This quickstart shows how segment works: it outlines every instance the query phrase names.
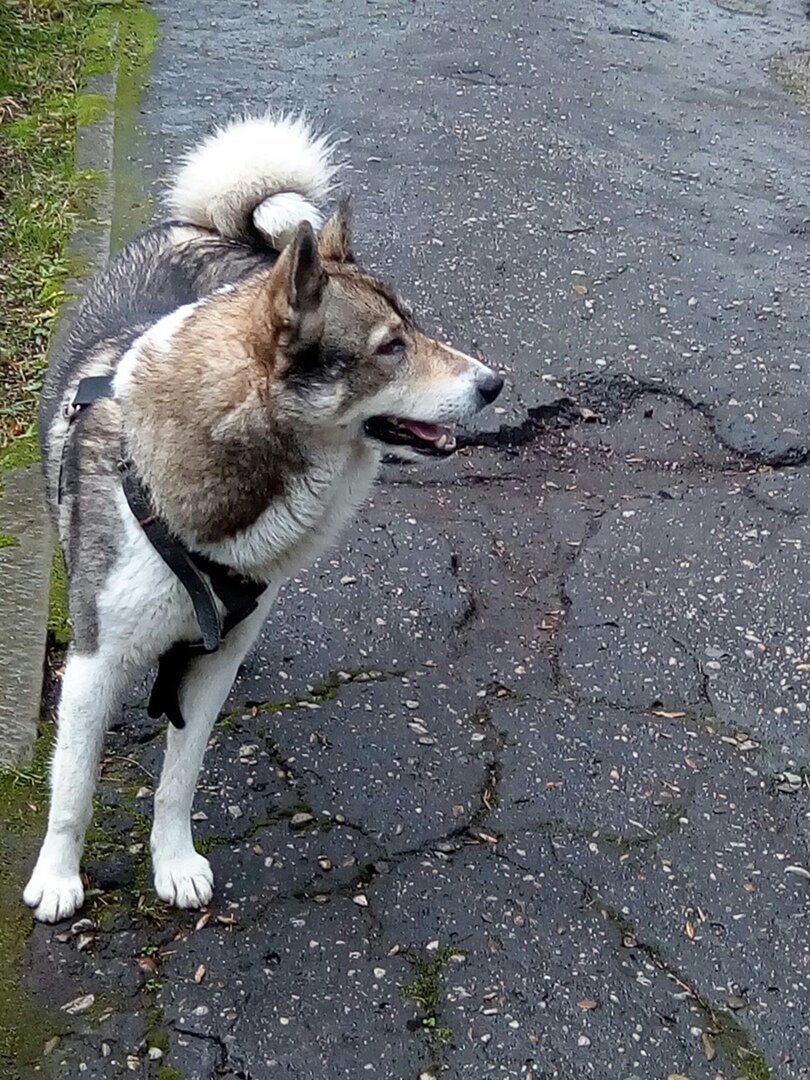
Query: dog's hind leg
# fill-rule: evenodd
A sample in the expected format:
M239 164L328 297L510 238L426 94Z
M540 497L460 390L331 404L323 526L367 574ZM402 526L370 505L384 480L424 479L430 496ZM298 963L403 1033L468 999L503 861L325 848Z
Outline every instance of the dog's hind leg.
M192 837L190 816L198 777L212 728L236 676L239 666L261 627L272 599L266 592L256 611L230 632L217 652L200 657L192 662L180 688L179 704L186 726L181 729L169 726L166 754L160 782L155 797L151 845L156 893L161 899L182 908L198 908L208 904L213 894L213 877L209 861L195 851Z
M112 656L97 652L91 655L69 654L64 674L58 716L57 741L51 769L51 798L47 832L35 867L24 893L25 903L35 909L35 915L40 921L55 922L72 916L84 901L84 890L80 876L80 863L86 830L92 815L92 803L105 733L111 714L120 701L132 673L120 655Z

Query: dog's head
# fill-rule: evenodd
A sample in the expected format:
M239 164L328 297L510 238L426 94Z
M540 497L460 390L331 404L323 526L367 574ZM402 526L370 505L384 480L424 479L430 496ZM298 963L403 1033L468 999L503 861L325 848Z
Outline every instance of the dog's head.
M276 263L260 301L264 310L252 351L264 356L273 373L269 384L274 410L310 427L368 439L402 457L450 455L457 445L452 425L466 421L500 394L504 380L483 363L424 334L409 310L388 286L359 269L352 254L348 212L345 205L332 216L317 237L308 223L303 223Z

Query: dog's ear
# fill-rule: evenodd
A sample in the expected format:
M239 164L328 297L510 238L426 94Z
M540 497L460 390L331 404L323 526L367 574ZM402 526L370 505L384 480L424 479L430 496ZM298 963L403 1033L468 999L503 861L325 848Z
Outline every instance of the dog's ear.
M341 203L322 228L318 240L318 249L321 256L324 260L345 263L354 263L351 240L351 206L348 196Z
M316 313L320 306L326 282L326 275L323 269L314 232L309 222L305 221L300 224L293 240L285 247L274 268L270 280L270 290L271 302L277 314L285 322L299 327Z

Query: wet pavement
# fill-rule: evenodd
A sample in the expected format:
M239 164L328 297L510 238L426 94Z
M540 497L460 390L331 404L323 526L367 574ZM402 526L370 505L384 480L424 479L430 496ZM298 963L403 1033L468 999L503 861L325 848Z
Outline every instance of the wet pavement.
M144 174L155 186L198 129L242 106L302 107L345 137L361 261L392 276L431 326L496 360L509 373L510 393L452 461L420 470L387 466L371 501L337 549L288 586L217 727L196 801L195 830L218 884L210 914L176 914L154 901L145 861L150 801L162 755L161 729L146 720L141 687L111 733L98 816L86 863L93 895L81 923L33 932L27 985L55 1007L85 997L42 1063L45 1075L196 1080L521 1077L527 1080L790 1080L810 1076L810 735L806 717L810 663L808 323L808 114L769 68L769 58L810 38L800 0L651 3L305 3L273 8L248 0L196 4L158 0L162 34L142 111Z

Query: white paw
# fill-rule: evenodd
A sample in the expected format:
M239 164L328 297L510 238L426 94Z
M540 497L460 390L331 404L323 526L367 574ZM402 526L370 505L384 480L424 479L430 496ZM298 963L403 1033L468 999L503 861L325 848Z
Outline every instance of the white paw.
M213 874L208 860L196 853L175 859L155 867L155 889L160 899L169 904L188 909L198 909L209 904L213 895Z
M55 923L73 916L84 902L84 889L79 875L60 875L36 868L24 891L23 898L25 903L34 910L35 917L42 922Z

